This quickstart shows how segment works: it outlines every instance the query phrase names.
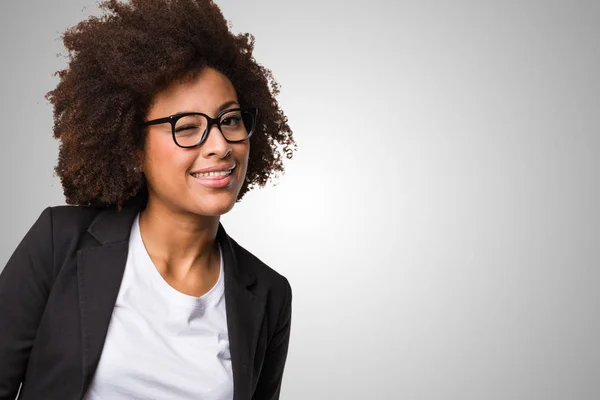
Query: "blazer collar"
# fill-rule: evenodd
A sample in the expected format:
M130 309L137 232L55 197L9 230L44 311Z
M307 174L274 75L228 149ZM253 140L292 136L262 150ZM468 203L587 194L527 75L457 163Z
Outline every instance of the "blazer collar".
M83 352L83 380L82 397L87 390L97 367L105 341L112 312L117 297L124 271L128 253L128 245L132 222L145 204L136 202L125 206L120 210L114 207L101 210L88 228L89 233L101 246L86 246L77 252L77 265ZM257 295L250 289L256 280L255 275L242 265L236 252L237 245L227 234L223 226L219 224L217 238L223 251L225 296L228 330L234 380L234 400L250 400L257 377L253 377L256 347L262 333L266 299Z
M124 206L120 211L115 207L103 209L92 222L87 231L101 244L104 245L121 242L128 241L132 224L136 216L145 206L145 201L141 200L136 200ZM255 283L256 277L250 272L239 268L232 241L220 222L217 233L217 240L221 246L230 271L234 274L236 279L242 284L248 287Z

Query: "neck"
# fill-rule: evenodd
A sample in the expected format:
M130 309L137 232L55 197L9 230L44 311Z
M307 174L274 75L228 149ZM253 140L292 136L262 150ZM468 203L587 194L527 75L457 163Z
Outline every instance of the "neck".
M216 237L219 225L219 216L203 216L190 213L172 210L150 197L146 207L140 213L140 230L145 247L158 268L174 276L184 276L193 270L201 273L207 271L214 263L215 258L218 259L218 249L216 245Z

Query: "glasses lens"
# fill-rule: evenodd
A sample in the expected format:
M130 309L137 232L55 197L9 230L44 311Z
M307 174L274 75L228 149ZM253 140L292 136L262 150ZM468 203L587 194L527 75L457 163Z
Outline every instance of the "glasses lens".
M241 141L246 139L252 132L254 128L254 114L249 111L234 110L226 113L220 119L221 130L226 139L230 141Z
M199 143L207 126L207 121L205 117L201 115L189 115L178 119L175 125L174 131L177 144L181 146L193 146Z

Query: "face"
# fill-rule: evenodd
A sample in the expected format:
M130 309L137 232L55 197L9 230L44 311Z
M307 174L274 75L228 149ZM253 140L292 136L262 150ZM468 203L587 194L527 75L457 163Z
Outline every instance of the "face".
M170 123L148 126L143 157L143 169L149 189L149 203L159 203L173 211L190 213L207 216L219 216L229 211L234 205L246 175L249 153L249 141L238 143L228 143L215 124L213 125L203 145L193 148L181 148L173 141ZM184 112L202 112L214 118L223 110L239 107L237 94L231 82L222 74L213 68L205 68L192 80L184 83L176 82L157 94L147 115L146 120L161 118ZM226 176L214 172L209 176L205 173L197 173L207 169L229 170L233 167L232 173Z

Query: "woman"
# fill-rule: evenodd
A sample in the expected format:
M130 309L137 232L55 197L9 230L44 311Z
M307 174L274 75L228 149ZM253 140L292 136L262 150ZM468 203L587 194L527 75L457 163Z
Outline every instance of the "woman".
M69 400L172 399L278 399L290 337L291 289L287 280L228 237L219 220L252 186L263 186L274 173L283 171L279 146L290 159L295 145L287 120L274 98L279 91L268 70L254 61L252 35L232 35L218 6L207 0L132 0L129 5L114 0L101 3L104 16L85 20L65 33L64 42L70 56L68 68L58 73L60 81L48 97L54 108L54 136L61 141L56 172L61 180L68 206L47 207L26 235L0 275L0 399L15 399L20 386L19 399Z

